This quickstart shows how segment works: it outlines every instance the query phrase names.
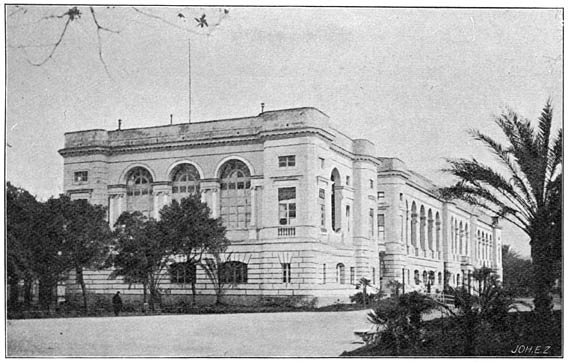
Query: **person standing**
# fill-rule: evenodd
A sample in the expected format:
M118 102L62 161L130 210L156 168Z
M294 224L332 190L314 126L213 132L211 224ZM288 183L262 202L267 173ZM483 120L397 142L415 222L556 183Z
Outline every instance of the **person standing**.
M122 308L122 300L120 296L120 291L116 291L118 292L113 296L112 300L113 308L115 316L118 316Z

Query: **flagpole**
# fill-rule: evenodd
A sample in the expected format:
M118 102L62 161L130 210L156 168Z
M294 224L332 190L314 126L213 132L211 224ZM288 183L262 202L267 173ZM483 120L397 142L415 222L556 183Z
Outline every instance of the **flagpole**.
M192 38L188 37L188 123L191 123L191 108L192 108L191 104L192 100L191 91L191 39Z

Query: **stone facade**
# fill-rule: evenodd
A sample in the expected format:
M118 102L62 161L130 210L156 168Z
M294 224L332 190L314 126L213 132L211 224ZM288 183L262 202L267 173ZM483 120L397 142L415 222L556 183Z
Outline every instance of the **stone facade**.
M199 191L215 217L222 217L227 227L232 257L244 270L226 290L226 296L244 302L264 297L295 296L302 298L317 298L320 304L346 299L356 292L354 285L361 277L367 277L376 286L386 290L390 280L397 280L409 291L430 284L431 291L442 288L442 276L446 270L448 284L461 285L475 267L485 265L501 271L500 249L502 244L498 223L462 204L444 202L436 197L433 183L406 168L403 162L395 158L378 157L373 143L365 139L352 139L330 126L328 116L313 107L264 112L254 117L111 131L93 130L65 133L65 147L59 152L64 158L64 190L73 198L84 198L93 203L107 206L111 226L123 210L139 210L156 219L160 208L174 199ZM90 291L98 293L111 293L120 289L124 295L141 293L140 288L108 279L108 271L92 271L85 274ZM162 287L166 295L189 295L190 287L165 278ZM213 290L203 271L197 269L197 293L203 299L211 298ZM78 290L71 275L67 293Z

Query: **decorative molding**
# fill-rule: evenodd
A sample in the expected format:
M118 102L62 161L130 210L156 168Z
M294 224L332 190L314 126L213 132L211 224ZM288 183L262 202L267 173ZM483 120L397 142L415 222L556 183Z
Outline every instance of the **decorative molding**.
M288 175L286 176L273 176L269 178L273 180L273 182L287 181L290 181L299 180L305 176L301 175Z
M87 193L90 194L92 193L94 189L90 188L84 188L80 189L71 189L66 191L66 193L71 195L72 194L83 194Z

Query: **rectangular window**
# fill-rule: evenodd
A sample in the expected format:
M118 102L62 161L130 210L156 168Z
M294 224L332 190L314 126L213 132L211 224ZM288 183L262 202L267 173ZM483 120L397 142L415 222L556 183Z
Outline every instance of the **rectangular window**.
M325 159L320 157L319 160L320 164L320 168L323 169L325 166Z
M372 282L374 286L376 283L376 274L374 266L372 269Z
M346 185L348 185L349 187L350 183L350 176L346 176Z
M278 188L279 214L279 225L291 225L296 219L296 187L289 187L285 188Z
M385 193L380 191L378 192L377 193L377 201L380 202L385 202Z
M320 188L319 190L319 194L320 214L320 225L322 229L325 228L325 216L326 212L325 197L325 189Z
M286 156L279 156L278 159L278 163L280 168L287 167L295 167L296 163L295 162L295 155L290 155Z
M355 285L355 269L354 267L350 267L350 284Z
M377 216L378 234L379 240L384 240L385 238L385 215L383 214L378 214Z
M290 283L291 281L291 264L289 263L282 263L282 279L283 283Z
M374 182L371 178L369 181L370 181L370 188L373 189L374 187Z
M369 236L372 237L374 236L374 209L370 209L369 214Z
M350 207L348 204L346 207L346 217L347 227L347 231L350 231Z
M323 284L326 284L326 264L323 264L322 277Z
M88 181L88 171L77 171L79 172L74 172L74 183L83 183Z

